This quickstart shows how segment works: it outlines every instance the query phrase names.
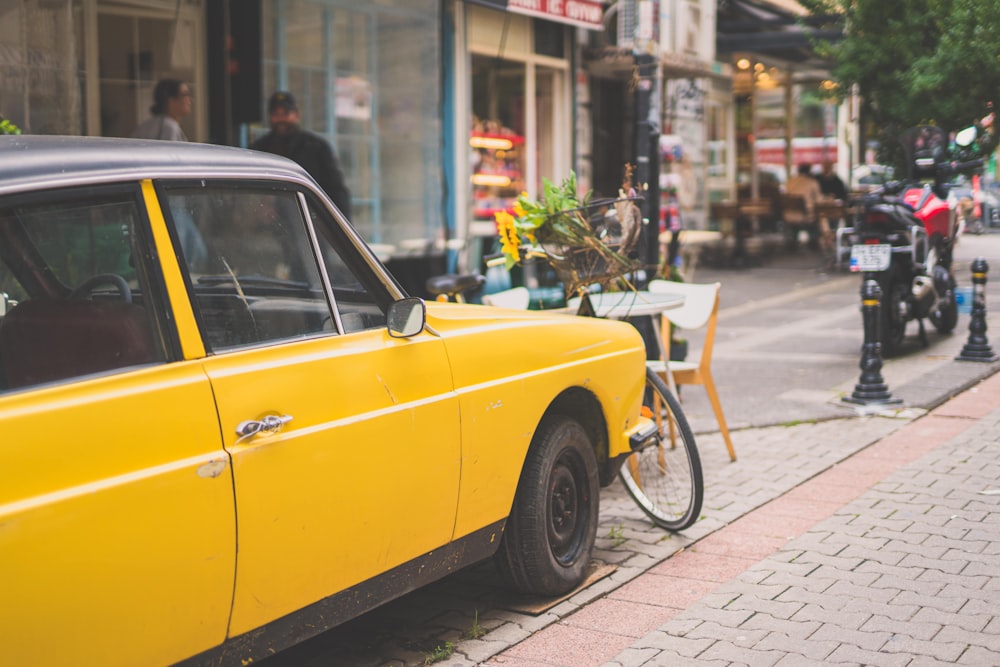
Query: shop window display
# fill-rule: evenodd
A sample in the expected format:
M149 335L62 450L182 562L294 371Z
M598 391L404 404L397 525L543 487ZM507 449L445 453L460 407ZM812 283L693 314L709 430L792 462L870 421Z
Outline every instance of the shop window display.
M472 177L475 220L490 221L497 211L511 209L518 195L525 189L523 177L523 157L524 137L495 121L485 121L475 119L469 141L472 163Z

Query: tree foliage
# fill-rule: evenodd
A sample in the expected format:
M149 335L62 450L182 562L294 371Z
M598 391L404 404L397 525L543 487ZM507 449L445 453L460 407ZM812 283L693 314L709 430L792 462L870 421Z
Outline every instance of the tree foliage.
M845 35L841 41L818 44L817 48L834 60L833 76L839 85L840 95L846 95L855 85L861 97L863 112L881 141L880 159L895 163L898 136L903 129L919 124L934 124L949 132L968 126L996 108L1000 94L1000 2L991 0L799 0L813 15L842 16L845 20Z

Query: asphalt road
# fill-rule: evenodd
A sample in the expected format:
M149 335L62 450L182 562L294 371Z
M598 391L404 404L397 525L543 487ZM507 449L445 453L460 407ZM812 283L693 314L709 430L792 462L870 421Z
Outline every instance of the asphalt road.
M764 265L746 269L726 269L700 266L695 269L694 282L722 282L720 311L712 369L730 429L765 426L841 417L854 408L840 399L852 392L859 379L863 330L860 302L861 275L852 273L820 271L818 255L806 252L771 257ZM927 322L927 347L920 343L917 323L909 323L902 354L883 361L882 374L892 393L910 407L927 409L965 387L976 370L953 360L968 339L969 316L962 314L952 335L941 335ZM1000 234L963 235L956 249L956 275L959 286L971 286L970 261L982 256L992 268L987 283L988 338L993 332L994 348L1000 351ZM696 433L719 430L702 387L693 386L681 389L685 412ZM704 335L700 332L686 332L694 359L699 353Z

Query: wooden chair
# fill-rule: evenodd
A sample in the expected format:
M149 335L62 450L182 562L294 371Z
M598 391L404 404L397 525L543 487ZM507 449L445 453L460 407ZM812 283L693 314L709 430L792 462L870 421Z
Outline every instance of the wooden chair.
M669 362L669 369L676 385L700 385L704 386L725 442L731 461L737 459L711 371L711 363L717 320L721 283L703 284L682 283L662 280L653 280L648 285L649 292L684 295L685 301L684 306L663 312L661 327L664 349L669 349L669 344L671 328L692 329L706 328L705 338L700 357L697 361ZM665 363L661 361L648 361L648 366L665 378Z
M786 245L790 250L798 247L798 236L800 231L805 230L811 233L816 224L813 216L809 210L804 197L800 195L790 194L782 194L780 199L781 217L784 228Z
M734 233L736 222L740 214L738 202L732 201L720 201L710 203L710 218L717 226L718 230L724 237L728 237Z

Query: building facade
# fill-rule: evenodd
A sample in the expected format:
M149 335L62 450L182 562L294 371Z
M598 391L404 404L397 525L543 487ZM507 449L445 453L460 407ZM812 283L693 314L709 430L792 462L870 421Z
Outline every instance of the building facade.
M493 249L495 211L510 207L518 193L539 194L543 179L560 180L575 170L581 187L609 197L618 193L626 166L647 152L652 156L653 192L663 211L667 202L654 193L675 190L688 228L710 227L709 202L734 197L744 155L739 146L740 100L734 50L716 54L716 0L453 0L71 0L9 0L0 5L0 113L29 133L127 136L148 114L156 81L167 76L188 82L194 94L193 112L181 124L190 140L245 146L267 129L264 103L273 90L291 90L298 99L304 126L330 140L339 154L352 194L354 224L408 287L418 294L427 275L454 269L483 270L482 257ZM656 71L645 83L636 78L637 55L650 54ZM638 146L638 127L653 130L656 146ZM637 89L649 85L650 96L637 107Z

